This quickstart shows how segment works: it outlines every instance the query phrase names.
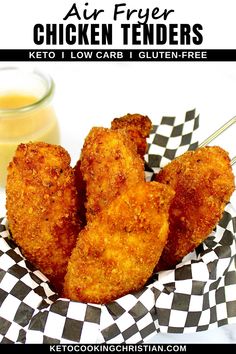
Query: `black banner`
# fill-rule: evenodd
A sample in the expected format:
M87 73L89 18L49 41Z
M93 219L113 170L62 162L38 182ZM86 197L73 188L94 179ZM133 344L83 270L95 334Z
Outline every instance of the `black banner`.
M64 50L58 49L54 50L42 49L41 50L29 49L2 49L0 52L0 61L99 61L174 61L236 61L236 49L224 49L188 50L172 50L174 49L166 50L150 50L140 49L136 50L120 49L87 50L83 49L77 50L72 50L68 49Z
M194 353L207 350L212 351L223 350L230 354L235 353L236 349L236 344L22 344L1 344L0 347L2 353L6 354L11 353L11 354L18 353L22 351L26 354L30 354L57 353L90 353L99 352L103 353L112 352L116 353L129 352L133 352L148 353L153 352L164 353Z

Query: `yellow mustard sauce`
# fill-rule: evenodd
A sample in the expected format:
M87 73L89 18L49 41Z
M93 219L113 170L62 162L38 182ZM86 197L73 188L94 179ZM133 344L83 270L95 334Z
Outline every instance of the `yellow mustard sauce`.
M19 93L10 93L5 95L0 95L0 109L11 109L22 108L22 107L30 105L36 102L37 102L37 97Z
M19 143L26 143L30 141L42 141L54 144L59 144L59 129L56 116L52 106L44 103L40 104L37 97L18 92L11 92L4 95L0 95L0 186L4 186L6 181L7 167L13 156ZM31 110L29 105L33 105ZM8 110L7 114L4 113Z

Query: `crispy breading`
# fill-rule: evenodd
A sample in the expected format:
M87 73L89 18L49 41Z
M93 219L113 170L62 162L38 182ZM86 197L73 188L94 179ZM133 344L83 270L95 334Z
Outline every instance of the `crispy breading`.
M124 130L114 130L103 128L92 128L85 141L81 154L80 163L76 168L80 167L81 173L86 185L86 213L87 221L90 221L95 215L108 206L110 202L120 194L126 188L140 182L144 181L145 177L144 172L144 162L137 153L135 145L129 138L127 134Z
M166 242L168 231L168 209L174 193L170 187L154 182L143 182L132 186L114 200L104 209L80 232L76 246L73 251L68 266L68 270L65 279L64 295L71 299L83 302L102 303L107 303L130 292L138 290L143 287L151 275Z
M75 178L75 183L77 191L78 199L79 200L77 214L78 212L78 217L81 222L81 226L84 227L86 224L86 206L85 208L86 202L86 198L87 200L86 193L86 184L84 180L82 175L80 165L81 167L81 162L82 161L78 160L75 167L74 166Z
M168 269L175 266L181 259L195 248L210 234L221 217L226 204L234 190L234 177L230 163L228 153L218 146L200 148L195 151L187 152L164 167L160 173L156 175L156 181L167 184L175 190L175 195L170 208L170 229L167 242L157 268L159 270Z
M152 123L148 116L140 115L142 114L128 114L122 117L114 119L111 124L111 129L115 130L120 129L125 129L127 132L132 141L134 142L137 147L137 151L140 156L143 157L147 151L147 144L146 139L149 135L151 130L152 124Z
M61 290L67 265L68 259L75 244L78 233L80 229L80 223L77 217L78 200L75 185L75 180L74 171L70 166L70 156L62 147L39 142L39 143L20 144L17 149L14 157L8 168L8 173L6 190L7 198L7 216L13 239L21 248L25 257L47 276L57 290Z

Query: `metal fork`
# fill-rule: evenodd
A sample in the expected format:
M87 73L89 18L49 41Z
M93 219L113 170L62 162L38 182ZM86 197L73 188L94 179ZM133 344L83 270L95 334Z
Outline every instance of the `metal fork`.
M225 131L235 123L236 123L236 116L235 116L232 118L221 127L212 134L206 139L198 146L199 148L202 147L206 146L212 141ZM236 161L236 156L234 156L231 160L231 165L234 165Z

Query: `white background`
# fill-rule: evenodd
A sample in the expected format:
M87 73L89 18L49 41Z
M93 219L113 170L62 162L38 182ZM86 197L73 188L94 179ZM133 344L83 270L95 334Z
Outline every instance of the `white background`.
M236 114L236 62L228 63L202 63L198 62L186 63L161 62L147 63L108 63L56 62L42 63L6 63L2 62L0 66L19 65L28 67L35 67L50 74L56 83L56 90L53 103L56 110L61 130L61 145L65 147L71 155L73 165L77 161L85 137L92 126L109 126L111 120L124 114L136 112L149 115L154 124L158 124L162 115L177 115L181 119L179 112L196 107L200 115L200 141L203 140L215 130ZM0 2L0 49L7 48L33 48L32 27L37 22L60 22L73 2L65 0L61 1L43 0L37 1L27 0L9 0ZM175 1L165 1L146 1L145 5L150 4L164 8L175 8L175 15L172 22L201 23L204 27L204 40L202 48L235 48L236 44L235 39L236 28L235 13L235 0L217 1L179 1L178 6ZM235 324L218 329L195 334L183 335L157 335L151 342L186 342L236 343ZM236 155L235 138L236 127L232 127L222 138L216 142L229 151L232 156ZM0 206L1 216L5 213L4 207L5 203L4 191L0 193ZM140 4L144 7L144 1L125 1L136 8ZM105 1L96 1L97 8L109 8ZM86 2L78 1L78 5ZM95 4L91 0L88 4ZM232 200L235 205L235 196ZM114 4L115 0L109 3Z

